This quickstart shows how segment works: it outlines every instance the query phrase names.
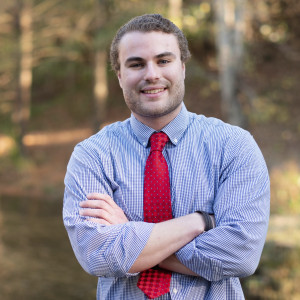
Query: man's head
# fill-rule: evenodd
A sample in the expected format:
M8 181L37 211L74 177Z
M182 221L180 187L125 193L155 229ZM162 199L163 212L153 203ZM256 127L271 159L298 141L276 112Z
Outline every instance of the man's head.
M115 72L118 72L120 69L119 54L119 45L121 40L125 34L131 32L135 31L144 32L150 32L154 31L172 34L176 37L180 51L181 56L181 60L184 64L190 57L190 52L188 48L188 43L183 33L174 23L158 14L148 14L133 18L127 23L120 28L113 40L111 45L110 54L111 65Z
M181 109L181 104L184 97L185 88L184 84L185 74L185 62L190 56L187 45L187 41L182 33L174 24L158 15L145 15L132 20L121 28L114 39L111 52L112 64L117 74L123 93L126 104L138 120L148 126L157 130L161 129L177 116Z

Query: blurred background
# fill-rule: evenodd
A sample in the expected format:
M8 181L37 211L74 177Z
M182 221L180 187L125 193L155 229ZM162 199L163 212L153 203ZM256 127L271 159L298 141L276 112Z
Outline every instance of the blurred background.
M187 64L186 91L185 104L190 111L221 119L249 130L256 140L264 155L269 169L271 181L271 217L267 239L259 267L254 275L242 280L246 299L300 299L300 104L299 100L300 50L300 2L296 0L220 0L216 1L186 0L87 0L83 1L61 0L13 0L0 2L0 299L95 299L97 279L85 273L78 264L74 256L61 220L61 212L64 186L63 179L69 158L76 143L86 138L107 124L130 116L116 78L108 63L108 53L111 40L119 26L134 16L146 13L159 13L173 20L187 35L193 59Z

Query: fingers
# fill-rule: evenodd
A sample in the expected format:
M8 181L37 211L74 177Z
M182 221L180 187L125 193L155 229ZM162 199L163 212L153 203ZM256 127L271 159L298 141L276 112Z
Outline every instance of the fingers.
M92 193L87 195L88 200L82 201L79 205L84 209L80 210L80 215L86 217L87 220L93 220L91 221L97 220L96 224L97 223L108 225L119 224L129 222L123 211L113 200L109 195L96 193Z
M118 207L117 205L110 196L106 194L95 193L91 193L87 195L87 199L92 200L100 200L104 201L110 205L110 206L114 208Z
M79 204L81 208L88 208L99 209L103 209L109 211L113 210L113 208L106 202L102 200L88 200L84 201Z
M111 213L114 211L112 210L119 207L116 204L109 195L105 194L96 193L92 193L87 195L87 199L90 199L82 202L78 205L83 208L103 209Z
M111 217L113 214L113 208L103 200L87 200L80 203L80 207L85 208L80 210L80 215L83 216L88 217L101 219L106 222L110 224L111 224ZM104 223L99 222L102 224Z
M102 200L111 198L110 196L106 194L96 193L90 193L86 195L87 198L91 200Z
M110 214L104 210L102 209L93 209L87 208L85 209L80 211L80 215L94 218L100 218L105 220L109 222L109 218Z

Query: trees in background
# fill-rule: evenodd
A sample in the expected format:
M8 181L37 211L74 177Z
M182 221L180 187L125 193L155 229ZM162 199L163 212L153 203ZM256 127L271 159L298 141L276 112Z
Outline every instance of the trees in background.
M94 62L94 90L93 88L95 111L93 128L96 133L99 129L100 125L104 122L105 118L106 108L108 93L107 63L108 59L107 50L107 43L101 43L101 37L98 41L98 36L99 34L109 22L111 16L110 11L110 3L107 1L96 0L95 7L96 14L95 17L95 30L94 37L95 35Z
M222 101L222 110L223 116L227 122L238 126L245 127L246 123L245 116L243 112L239 97L242 87L242 79L244 51L244 38L245 16L245 11L246 1L242 0L215 0L214 5L216 33L216 44L218 52L219 69L221 97Z
M23 143L23 138L25 134L30 117L31 92L32 84L32 74L33 52L33 30L32 25L33 21L32 2L31 0L16 0L17 16L17 23L18 27L17 30L19 34L19 43L17 59L18 80L17 89L17 98L14 119L17 125L17 138L21 153L24 155L25 151Z
M112 36L120 25L130 18L137 14L144 13L145 8L154 5L149 3L139 7L133 7L136 1L114 0L92 0L81 2L54 0L15 0L14 2L0 5L0 41L3 54L0 59L0 85L7 89L6 94L2 89L0 100L0 110L1 118L0 125L6 133L13 135L19 143L19 150L24 153L23 138L28 128L30 116L36 117L35 107L40 104L51 111L51 103L60 107L75 118L90 113L90 119L94 119L94 127L96 131L105 120L108 91L108 79L107 75L108 65L108 50ZM49 125L57 117L52 114L49 119ZM71 106L66 102L72 102ZM57 99L61 99L58 104Z
M12 111L12 107L15 100L17 96L16 91L16 85L17 83L15 79L17 73L15 60L16 62L17 53L16 49L18 48L17 38L15 29L16 27L16 20L14 10L10 3L2 1L0 3L0 118L1 122L0 124L2 131L7 130L8 126L10 128L8 120L11 115Z
M27 128L34 130L33 122L28 122L30 115L35 119L42 116L40 121L55 125L55 113L60 109L66 112L64 122L68 121L68 115L79 123L87 116L95 121L94 129L98 128L106 120L106 106L115 99L108 92L115 92L108 87L113 80L108 65L108 50L112 37L119 26L135 15L152 12L162 13L172 19L190 37L189 42L195 59L200 62L201 71L209 78L207 68L212 66L213 72L217 71L220 75L219 82L223 115L228 122L242 126L246 124L245 112L241 100L241 95L247 94L243 80L245 58L252 63L259 58L245 55L244 50L260 44L277 46L279 52L288 59L298 62L299 57L295 41L297 36L298 2L294 3L294 11L288 5L288 0L249 1L235 0L217 0L213 2L204 0L199 3L191 0L165 0L148 2L135 0L92 0L75 2L71 0L16 0L0 3L0 125L4 132L18 137L21 142ZM257 6L257 11L252 10L252 20L245 23L250 11L246 5ZM216 53L215 48L218 54L218 63L214 64ZM265 56L274 54L268 51Z
M183 5L182 0L169 0L168 3L168 18L174 22L181 30L182 28L182 22L183 12L182 7Z

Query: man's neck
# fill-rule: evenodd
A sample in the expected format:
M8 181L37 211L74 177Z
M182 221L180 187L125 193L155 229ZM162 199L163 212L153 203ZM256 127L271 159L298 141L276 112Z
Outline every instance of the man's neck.
M158 117L147 117L139 115L133 112L132 112L136 119L145 125L157 131L159 131L165 127L167 125L174 119L175 119L178 114L180 113L182 106L182 104L180 104L175 110L166 115Z

